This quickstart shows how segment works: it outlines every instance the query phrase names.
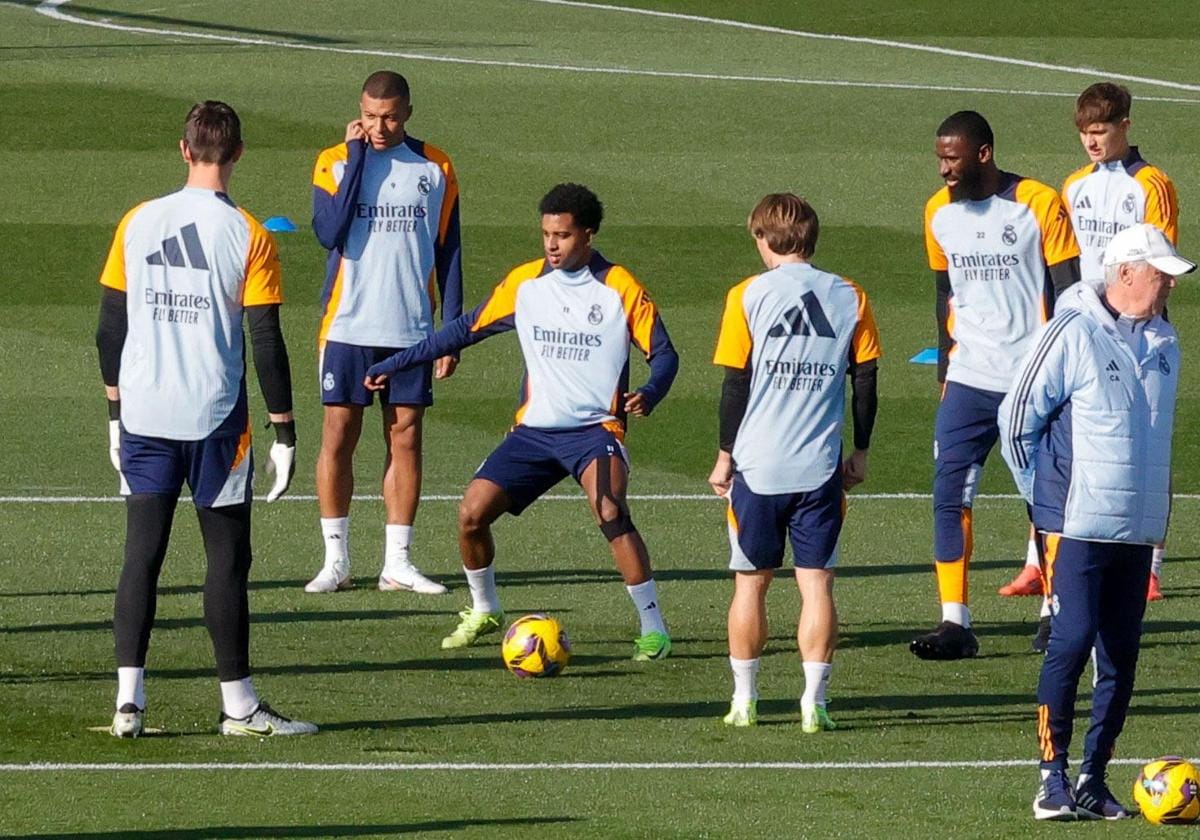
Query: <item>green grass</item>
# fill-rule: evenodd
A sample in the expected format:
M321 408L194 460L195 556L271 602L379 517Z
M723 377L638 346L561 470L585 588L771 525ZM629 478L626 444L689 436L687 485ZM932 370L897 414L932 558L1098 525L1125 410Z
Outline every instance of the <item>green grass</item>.
M288 214L303 230L280 238L300 440L296 494L310 494L320 419L314 339L324 256L306 227L314 154L339 139L364 75L382 65L401 68L415 88L412 133L449 151L461 176L468 303L516 264L539 253L534 206L547 187L564 178L591 184L608 208L600 249L635 270L658 300L683 362L675 389L651 419L632 422L633 493L702 494L715 449L718 372L709 363L725 288L758 268L742 221L761 193L788 188L811 198L823 220L818 263L859 280L873 299L886 353L867 493L929 492L933 372L905 360L934 341L932 284L921 247L921 206L938 185L931 133L950 111L973 106L993 122L1001 166L1056 184L1081 161L1069 98L1093 78L1057 70L513 0L448 0L437 4L213 2L172 7L131 0L86 0L62 8L85 19L304 44L305 51L77 26L34 14L32 1L0 6L0 143L6 174L0 212L0 496L105 496L114 493L95 356L96 278L117 219L134 202L175 189L184 171L173 149L185 109L197 98L222 97L240 110L248 145L231 193L257 216ZM794 592L781 580L771 592L772 636L763 669L760 728L730 733L718 724L730 691L723 626L729 593L722 508L708 500L636 501L632 510L653 554L676 653L648 667L629 662L634 615L582 502L547 501L497 527L501 592L509 615L550 610L568 627L577 655L561 680L520 683L500 667L497 644L453 653L437 649L466 595L457 570L454 503L426 501L416 531L421 566L456 585L448 599L382 594L371 588L382 550L381 503L365 500L354 506L355 591L320 599L300 591L320 560L315 504L296 500L257 508L251 597L257 685L273 704L323 725L316 738L246 743L213 735L218 696L201 611L202 553L193 514L182 505L164 575L148 683L151 724L165 735L124 744L87 728L106 724L114 686L109 625L124 528L119 504L0 504L0 762L231 762L390 763L1034 760L1033 692L1039 661L1027 653L1037 605L993 596L1023 553L1023 512L1015 500L981 500L972 584L983 655L970 664L918 664L906 642L936 620L928 500L852 499L838 587L842 632L830 706L843 730L812 738L799 734ZM1032 767L982 769L374 771L0 772L0 833L22 836L218 838L460 833L478 836L730 836L879 837L901 825L917 836L1027 836ZM1192 83L1200 10L1181 0L1138 11L1143 32L1168 32L1167 40L1126 37L1090 4L1013 2L972 14L927 2L795 3L646 0L635 5L795 29L897 40ZM1149 609L1138 685L1120 756L1195 753L1196 598L1200 596L1200 500L1177 501L1163 601ZM441 385L427 424L425 492L453 497L510 424L521 360L511 336L469 350L457 375ZM1183 202L1183 253L1200 237L1190 198L1200 192L1193 137L1198 104L1151 101L1151 96L1200 99L1198 92L1133 82L1135 141L1176 180ZM1044 91L1058 96L863 88L565 72L360 55L361 50L675 72ZM1176 446L1176 491L1200 493L1200 443L1186 421L1200 409L1200 368L1184 365ZM360 493L374 492L383 449L369 424L358 459ZM1171 299L1186 349L1200 299L1186 280ZM994 455L982 492L1012 493L1011 479ZM1138 822L1107 827L1115 837L1150 831ZM1135 769L1116 767L1113 786L1123 794Z

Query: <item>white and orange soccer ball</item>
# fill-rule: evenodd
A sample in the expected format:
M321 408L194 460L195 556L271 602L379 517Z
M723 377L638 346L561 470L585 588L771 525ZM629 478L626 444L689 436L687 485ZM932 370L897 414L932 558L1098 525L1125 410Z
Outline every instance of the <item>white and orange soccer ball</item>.
M516 676L522 678L530 677L537 678L558 676L570 661L571 649L567 635L557 620L541 614L531 614L515 620L507 631L501 645L501 654L506 667Z
M1183 758L1168 756L1152 761L1143 767L1133 786L1133 797L1144 818L1152 824L1182 824L1193 823L1200 819L1200 773L1195 766Z

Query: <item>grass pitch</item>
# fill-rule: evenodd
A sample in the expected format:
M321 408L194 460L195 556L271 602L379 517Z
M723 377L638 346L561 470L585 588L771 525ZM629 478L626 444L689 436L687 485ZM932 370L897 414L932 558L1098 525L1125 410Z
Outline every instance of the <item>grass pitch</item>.
M1096 78L1077 67L1135 76L1134 141L1176 180L1183 205L1182 250L1200 239L1190 197L1200 193L1192 131L1200 103L1194 64L1200 15L1191 2L1164 2L1138 15L1151 41L1114 32L1090 4L1011 2L982 14L951 15L935 4L827 3L816 10L785 2L630 2L646 10L736 19L760 29L530 0L178 5L100 0L59 6L56 20L29 2L0 4L0 142L7 173L0 217L0 497L0 832L24 837L148 838L359 837L409 833L545 836L734 836L877 837L897 830L961 837L1025 836L1032 828L1035 657L1027 652L1037 605L991 594L1015 571L1025 540L1019 502L993 498L980 501L973 588L982 657L970 663L918 663L905 646L937 618L929 554L929 501L909 498L852 498L838 587L843 637L830 692L839 732L802 737L795 706L802 680L792 638L797 599L784 579L771 592L772 638L762 671L761 727L732 733L718 724L730 691L723 627L729 587L722 508L708 499L635 500L632 510L653 554L676 653L662 664L630 663L633 611L581 501L546 501L498 528L500 590L510 616L547 610L565 622L577 655L560 680L517 682L502 669L497 644L444 653L437 646L467 595L457 573L452 500L423 504L415 544L423 568L457 585L445 599L378 593L371 588L382 551L381 502L357 501L353 517L356 590L324 598L300 591L321 557L314 502L292 501L257 508L252 641L259 691L282 710L321 723L317 738L252 742L215 736L217 692L199 606L203 561L192 511L180 505L148 668L149 722L164 733L129 744L92 731L112 713L111 603L120 561L123 511L113 502L42 503L31 497L105 497L114 493L95 356L96 278L117 219L132 203L176 188L183 170L172 149L191 101L222 97L242 114L248 150L230 190L254 214L292 216L303 230L280 238L301 445L295 495L311 494L320 415L314 343L323 254L306 228L314 154L341 138L363 76L384 65L404 71L415 89L412 133L449 151L462 181L467 303L473 305L510 265L537 256L536 199L559 179L593 186L608 209L599 249L631 267L656 297L683 360L676 387L654 416L630 428L634 494L701 495L715 450L718 373L709 362L725 288L759 268L742 220L761 193L788 188L810 197L823 220L817 263L857 279L872 297L884 341L880 413L865 494L929 492L933 372L905 360L935 340L931 282L920 240L921 206L938 185L931 133L948 112L975 107L993 122L1000 166L1056 184L1082 160L1070 118L1072 96ZM1133 710L1120 744L1122 757L1195 753L1196 598L1200 596L1199 441L1187 422L1196 412L1200 371L1185 361L1199 297L1186 280L1171 299L1185 351L1176 450L1177 501L1162 603L1150 606ZM515 341L500 337L468 351L457 375L439 387L427 424L426 493L454 497L512 420L520 363ZM358 456L360 492L374 492L382 446L369 425ZM983 482L986 495L1013 492L997 453ZM32 769L36 763L154 765L161 769ZM714 768L713 763L792 762L792 768ZM851 40L801 38L763 27L851 36ZM1118 765L1112 787L1124 794L1136 768ZM1121 837L1151 831L1136 822L1106 827ZM1021 59L1024 65L961 56L947 50Z

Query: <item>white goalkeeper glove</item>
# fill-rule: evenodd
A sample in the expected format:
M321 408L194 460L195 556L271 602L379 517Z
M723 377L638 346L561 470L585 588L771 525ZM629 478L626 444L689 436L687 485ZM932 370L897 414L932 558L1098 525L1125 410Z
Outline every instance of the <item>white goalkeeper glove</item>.
M269 454L270 462L267 469L268 474L275 473L275 481L267 496L267 501L272 502L281 497L287 490L295 471L295 446L288 446L278 441L272 444Z
M275 473L275 481L267 496L267 502L273 502L278 499L287 491L295 471L295 448L296 438L294 421L273 423L276 433L276 440L272 445L269 452L268 474Z
M110 461L115 470L121 472L120 451L120 420L109 420L109 453Z

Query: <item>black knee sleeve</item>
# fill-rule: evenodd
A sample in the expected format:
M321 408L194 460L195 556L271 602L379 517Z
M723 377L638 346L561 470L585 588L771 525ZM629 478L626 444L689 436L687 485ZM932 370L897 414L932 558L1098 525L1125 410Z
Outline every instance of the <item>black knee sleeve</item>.
M250 503L218 508L197 508L207 559L207 571L204 588L204 618L213 646L218 676L221 681L238 680L250 676L249 643L249 615L247 581L252 559L250 539L251 529Z
M619 537L636 531L636 528L629 513L622 510L616 518L612 520L601 521L599 526L602 533L609 542L611 542Z
M156 590L170 535L177 497L138 494L129 496L126 501L127 521L124 561L116 593L113 626L117 667L144 667L156 609Z

